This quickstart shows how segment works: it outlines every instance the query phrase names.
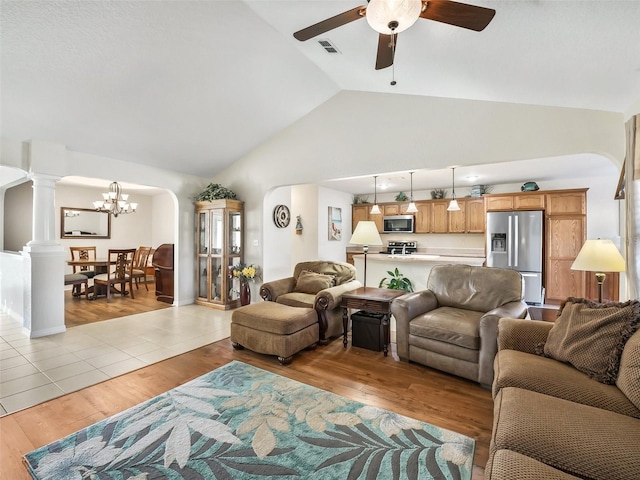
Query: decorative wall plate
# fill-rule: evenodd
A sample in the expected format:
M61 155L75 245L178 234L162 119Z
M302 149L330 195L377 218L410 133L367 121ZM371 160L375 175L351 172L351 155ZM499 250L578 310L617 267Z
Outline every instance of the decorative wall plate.
M290 222L290 213L289 208L285 205L277 205L274 209L273 216L273 220L275 225L279 228L284 228L288 226Z

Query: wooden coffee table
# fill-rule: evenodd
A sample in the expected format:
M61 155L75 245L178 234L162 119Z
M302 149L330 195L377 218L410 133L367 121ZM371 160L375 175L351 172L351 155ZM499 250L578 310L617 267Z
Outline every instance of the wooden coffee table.
M384 289L371 287L362 287L356 290L343 294L341 304L343 311L343 344L346 349L348 342L347 337L348 327L348 309L356 309L374 313L383 313L382 321L384 341L383 350L386 357L388 353L388 346L390 342L390 307L392 300L407 293L401 290Z

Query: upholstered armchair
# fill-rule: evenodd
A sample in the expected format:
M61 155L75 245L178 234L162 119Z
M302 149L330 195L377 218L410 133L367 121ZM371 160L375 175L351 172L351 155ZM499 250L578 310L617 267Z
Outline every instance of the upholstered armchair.
M330 338L342 335L343 331L341 300L344 293L354 290L362 286L360 282L356 280L356 269L351 264L331 261L310 261L299 263L295 266L293 276L265 283L260 287L260 295L266 301L272 301L290 306L299 307L314 308L318 314L320 343L326 344Z
M503 317L524 318L527 314L527 305L523 299L523 280L520 273L513 270L463 265L439 265L432 268L428 277L426 290L407 294L397 298L391 303L391 311L396 321L397 352L401 360L415 362L478 382L485 388L490 388L493 381L493 363L497 350L497 330L498 320Z

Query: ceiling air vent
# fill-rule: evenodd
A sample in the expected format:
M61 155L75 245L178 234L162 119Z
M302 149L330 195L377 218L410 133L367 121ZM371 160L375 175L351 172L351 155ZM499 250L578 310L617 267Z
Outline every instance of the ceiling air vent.
M322 40L318 40L318 43L324 48L327 53L333 54L337 54L341 53L331 42L330 40L326 39L320 39Z

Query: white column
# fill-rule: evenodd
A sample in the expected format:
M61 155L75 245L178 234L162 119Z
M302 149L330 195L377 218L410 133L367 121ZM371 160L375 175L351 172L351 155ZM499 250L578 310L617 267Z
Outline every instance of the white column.
M25 306L23 326L31 338L38 337L66 331L64 320L64 254L62 246L56 241L55 230L55 184L59 177L34 173L29 176L33 182L33 213L32 238L22 250L22 255L30 258L25 263L25 284L31 288L25 288Z

